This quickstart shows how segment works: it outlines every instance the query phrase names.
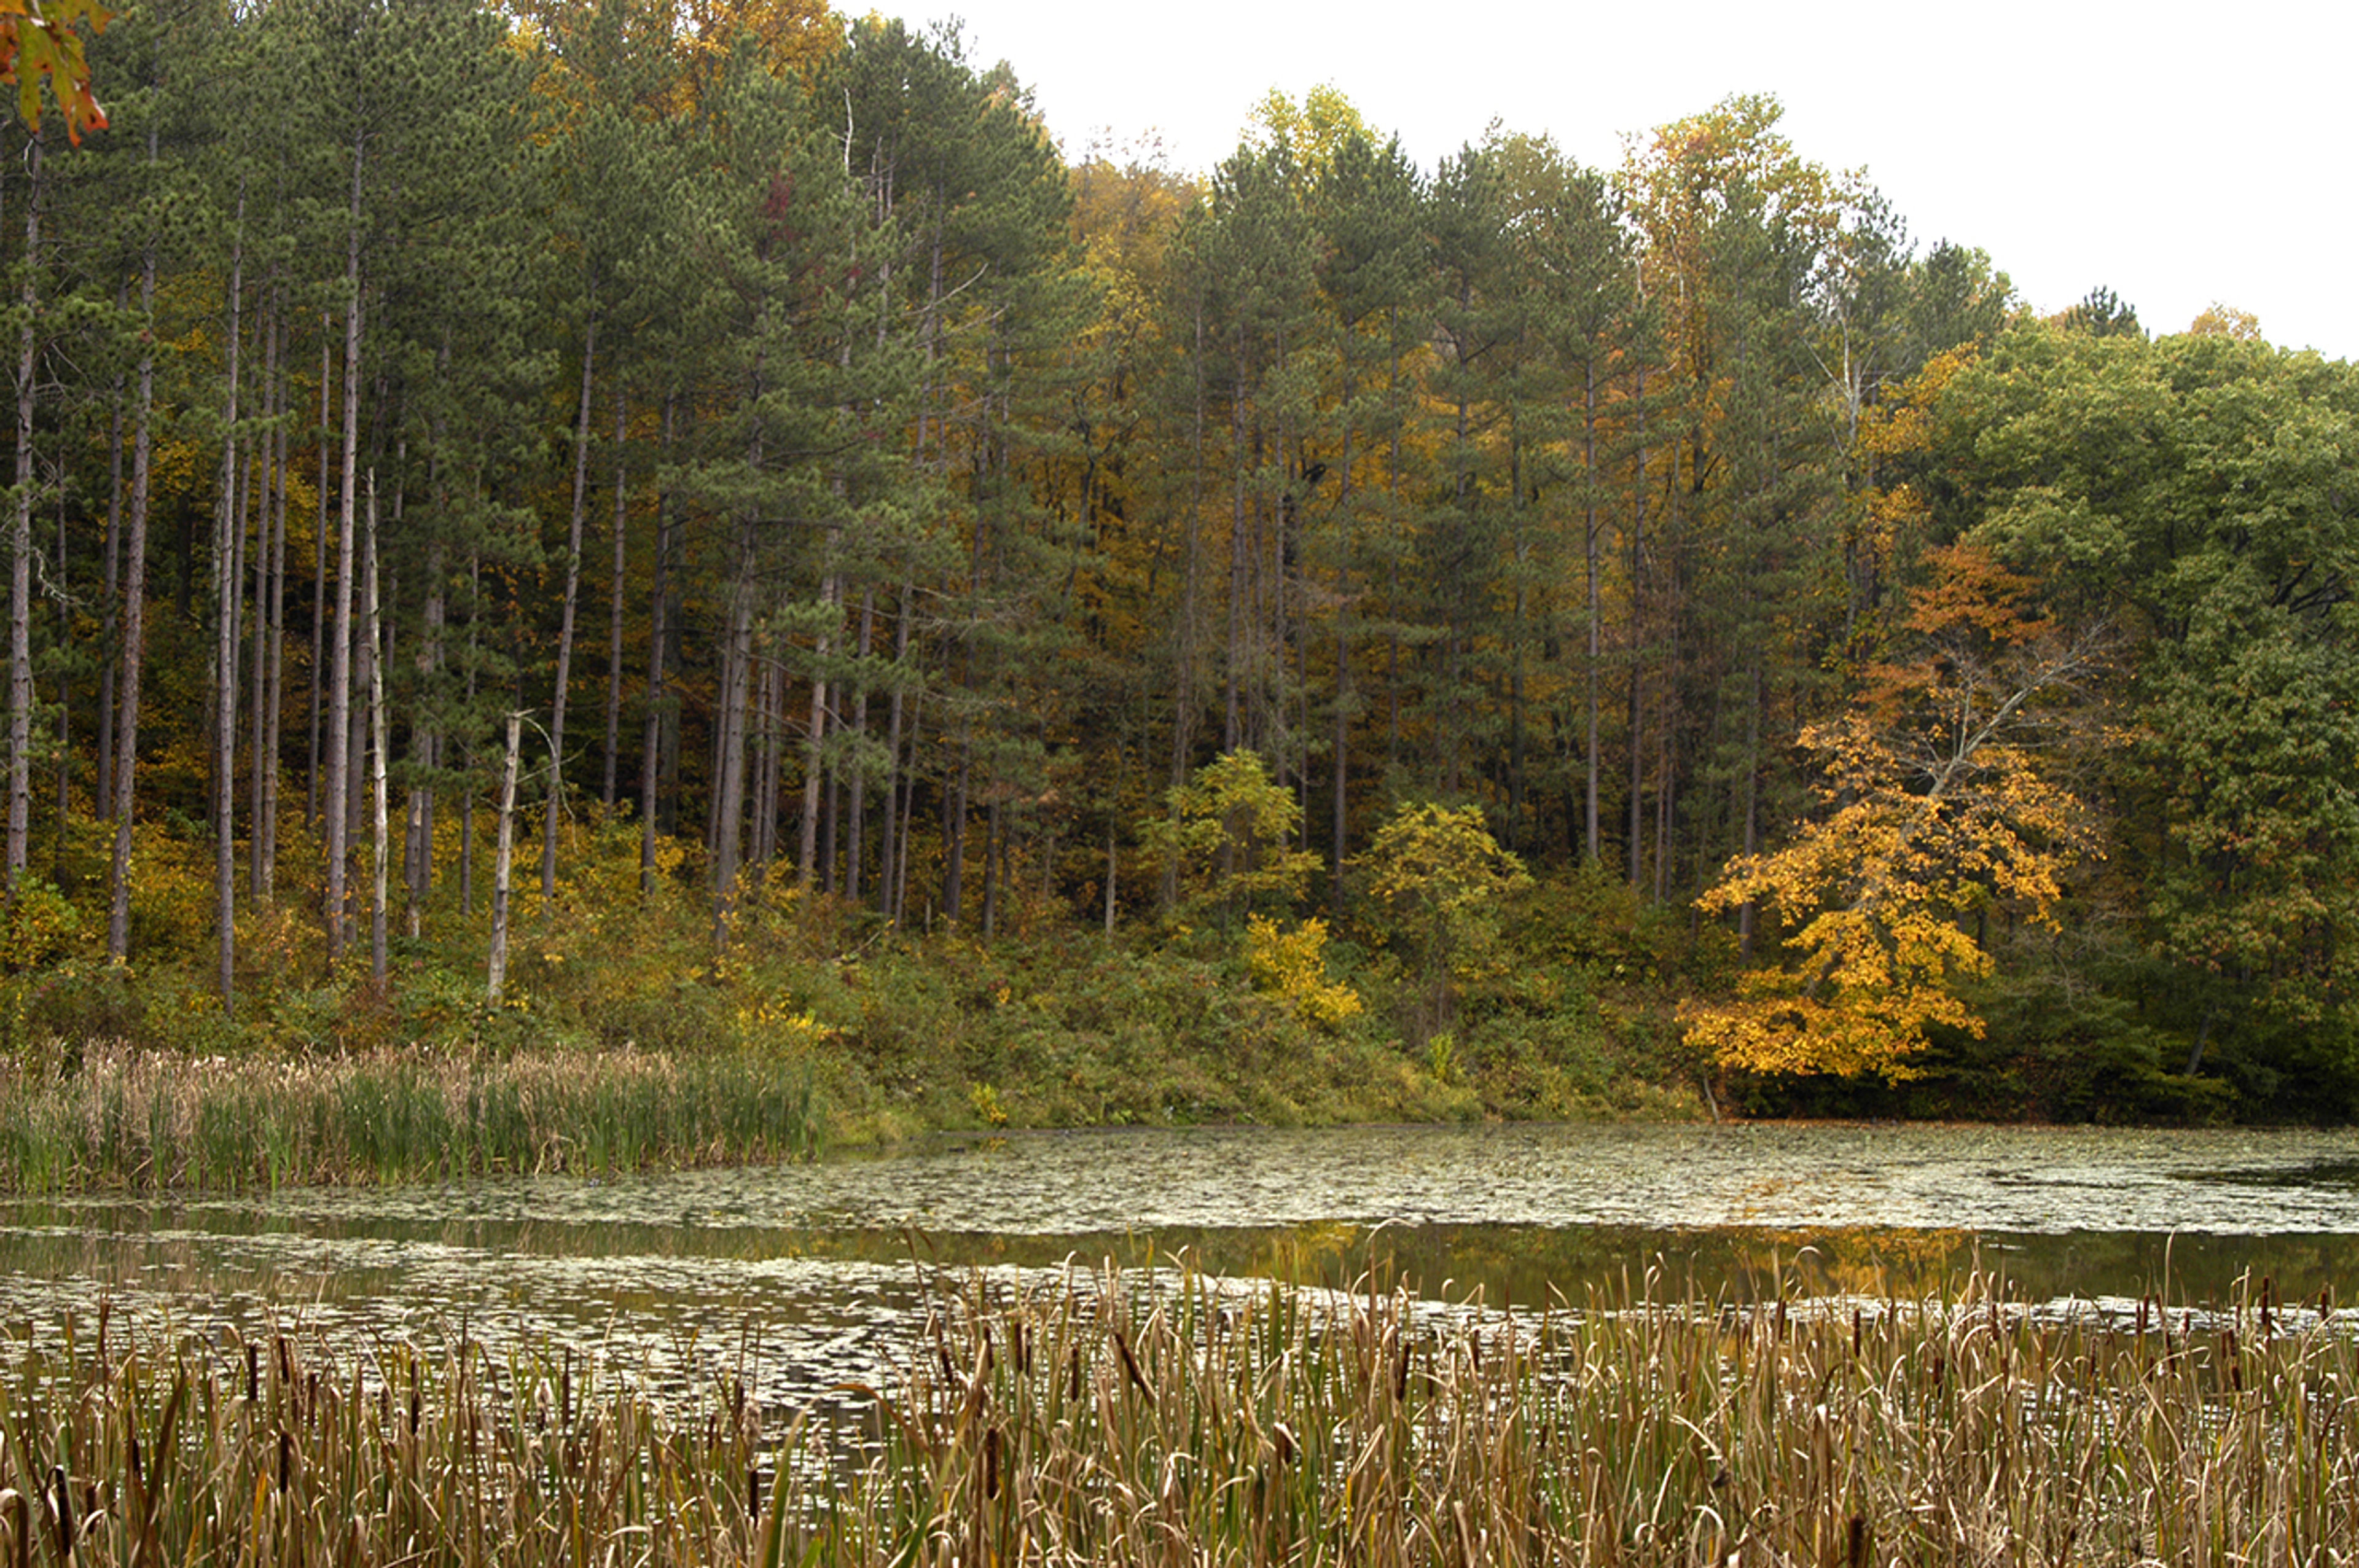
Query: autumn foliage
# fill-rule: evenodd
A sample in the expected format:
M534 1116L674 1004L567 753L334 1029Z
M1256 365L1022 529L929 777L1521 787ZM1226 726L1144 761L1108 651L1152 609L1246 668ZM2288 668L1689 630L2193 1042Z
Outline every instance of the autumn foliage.
M1813 763L1819 811L1777 852L1736 859L1699 904L1715 914L1756 902L1785 930L1785 961L1747 971L1735 999L1685 1008L1689 1038L1725 1065L1756 1072L1861 1074L1905 1078L1938 1028L1980 1036L1984 1023L1960 995L1960 982L1989 976L1994 961L1974 929L1981 914L2002 906L2036 924L2053 921L2065 865L2089 843L2087 810L2053 773L2059 715L2095 661L2094 639L2071 639L2025 607L2031 584L1969 546L1930 553L1935 579L1915 597L1910 662L1876 666L1860 702L1836 718L1804 728L1797 742Z

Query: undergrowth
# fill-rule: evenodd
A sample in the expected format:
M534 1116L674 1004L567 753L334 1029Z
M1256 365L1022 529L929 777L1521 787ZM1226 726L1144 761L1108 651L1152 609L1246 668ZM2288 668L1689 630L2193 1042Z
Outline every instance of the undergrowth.
M362 946L330 964L294 851L275 901L242 904L236 994L226 1008L214 985L202 890L212 867L172 836L147 833L134 909L135 964L105 965L87 904L103 892L95 845L44 910L37 958L2 976L0 1070L14 1075L0 1135L0 1187L235 1185L779 1157L815 1144L889 1141L944 1128L1696 1115L1695 1069L1679 1054L1655 989L1669 947L1627 904L1585 905L1561 888L1523 893L1511 953L1455 998L1449 1037L1436 1044L1416 968L1380 939L1313 923L1203 930L1145 916L1107 936L1033 892L1010 897L994 938L936 921L890 927L869 911L779 881L746 884L718 927L699 871L674 845L643 887L635 824L569 827L554 897L519 870L506 994L490 1003L483 981L487 867L461 898L455 832L442 825L436 894L415 913L396 907L381 985Z

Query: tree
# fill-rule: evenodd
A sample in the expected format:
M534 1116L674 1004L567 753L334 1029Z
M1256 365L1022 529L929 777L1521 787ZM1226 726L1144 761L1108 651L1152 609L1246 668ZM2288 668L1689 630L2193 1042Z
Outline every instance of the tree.
M1508 222L1535 295L1536 327L1560 370L1566 449L1559 466L1568 478L1568 506L1578 509L1581 570L1581 708L1561 726L1580 744L1579 852L1590 861L1601 859L1603 727L1602 692L1607 653L1608 557L1604 539L1620 498L1625 460L1636 454L1644 413L1639 384L1631 373L1646 356L1645 322L1620 202L1603 175L1573 165L1549 142L1513 137L1500 150L1511 188ZM1523 706L1527 678L1519 637L1511 684L1509 822L1520 825L1525 811L1527 737ZM1530 568L1531 547L1517 535L1515 589L1518 627L1526 619L1525 600L1546 576ZM1545 625L1573 620L1540 601L1529 612ZM1625 542L1635 547L1638 521L1631 516L1624 526ZM1559 782L1568 802L1572 793L1570 778Z
M1400 728L1399 665L1408 608L1403 582L1412 535L1410 421L1416 397L1415 367L1425 333L1430 239L1423 222L1423 183L1398 144L1351 135L1323 166L1310 200L1319 236L1326 352L1332 355L1333 404L1321 438L1334 472L1334 503L1313 510L1306 532L1307 561L1326 581L1305 586L1310 608L1327 602L1334 675L1329 698L1329 858L1331 913L1343 911L1352 827L1354 721L1383 714L1386 763L1397 760ZM1382 646L1382 670L1362 677L1355 666Z
M1151 852L1168 858L1178 869L1186 897L1178 908L1188 914L1217 908L1224 930L1241 907L1264 904L1285 908L1300 900L1317 857L1292 848L1300 827L1300 808L1296 797L1271 778L1266 762L1253 751L1227 752L1166 795L1167 815L1143 826L1142 836Z
M2197 315L2187 330L2190 335L2223 336L2242 341L2265 341L2257 317L2254 313L2223 302L2214 301Z
M2350 780L2359 775L2359 682L2353 586L2359 579L2359 515L2350 504L2352 453L2359 449L2359 390L2348 367L2223 334L2147 337L2025 322L1957 377L1933 414L1937 517L2013 567L2043 576L2051 601L2113 619L2124 629L2130 744L2107 782L2119 799L2114 856L2143 950L2123 970L2148 1015L2181 1036L2188 1073L2218 1062L2264 1096L2306 1078L2313 1095L2359 1071L2359 827Z
M1729 851L1758 853L1767 826L1789 808L1798 792L1777 733L1780 712L1808 712L1819 701L1826 640L1839 625L1841 459L1825 409L1829 382L1819 362L1810 289L1844 222L1843 190L1827 170L1801 157L1777 126L1783 111L1774 98L1742 95L1658 129L1622 173L1649 299L1659 312L1666 365L1647 449L1653 543L1645 656L1655 662L1656 892L1667 895L1681 861L1702 881ZM1738 908L1739 941L1750 944L1753 912Z
M1448 1025L1454 1017L1462 986L1487 974L1496 944L1504 899L1532 881L1519 857L1499 847L1478 806L1405 803L1379 827L1357 862L1367 877L1366 891L1384 911L1377 924L1408 954L1419 975L1420 1013L1414 1022L1419 1035Z
M1961 982L1990 974L1994 962L1967 920L1994 903L2006 903L2035 923L2053 922L2064 866L2091 838L2080 800L2052 775L2048 757L2060 699L2075 695L2096 669L2101 640L2071 633L2031 611L2029 579L2006 572L1982 552L1962 547L1935 555L1936 579L1916 598L1914 659L1877 670L1858 703L1837 718L1804 728L1798 741L1815 764L1819 812L1799 824L1785 849L1734 859L1698 907L1718 914L1756 901L1783 927L1789 961L1747 971L1734 1000L1690 1004L1681 1011L1689 1039L1724 1065L1759 1073L1875 1074L1906 1078L1937 1027L1980 1035L1983 1023L1958 992Z
M2096 337L2144 336L2135 308L2120 298L2110 287L2100 285L2065 311L2058 319L2064 328Z

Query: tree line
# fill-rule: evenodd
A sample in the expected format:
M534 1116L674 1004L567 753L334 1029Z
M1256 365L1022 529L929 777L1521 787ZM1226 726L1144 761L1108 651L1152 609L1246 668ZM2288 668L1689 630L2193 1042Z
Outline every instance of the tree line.
M636 832L643 885L693 879L723 941L745 901L825 897L890 925L999 931L1018 903L1109 928L1174 906L1180 871L1149 826L1209 763L1249 752L1293 802L1286 853L1310 858L1300 908L1348 922L1366 895L1360 858L1404 804L1474 806L1493 839L1546 874L1597 877L1732 942L1753 991L1691 1025L1737 1065L1898 1074L1941 1031L2061 1029L2270 1097L2353 1062L2349 925L2359 868L2348 607L2354 383L2346 366L2274 350L2233 309L2158 337L2105 290L2040 320L1978 249L1919 243L1864 175L1824 169L1787 141L1774 99L1739 96L1633 139L1620 168L1584 168L1543 137L1496 131L1423 170L1332 88L1259 104L1235 153L1207 176L1052 142L1010 66L981 67L953 32L833 17L810 0L280 0L130 6L88 45L104 128L12 124L0 204L15 348L7 883L103 914L109 955L136 957L145 843L205 846L215 989L255 985L254 912L305 911L321 965L386 978L389 944L456 910L504 940L509 880L557 902L583 825Z

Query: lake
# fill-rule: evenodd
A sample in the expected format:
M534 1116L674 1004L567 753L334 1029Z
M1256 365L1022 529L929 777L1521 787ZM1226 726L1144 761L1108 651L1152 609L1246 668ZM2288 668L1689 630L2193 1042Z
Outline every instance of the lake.
M2266 1276L2282 1300L2315 1302L2359 1279L2359 1132L1762 1125L1135 1130L951 1139L885 1156L615 1179L521 1178L398 1190L308 1189L163 1205L110 1197L0 1206L0 1327L48 1338L108 1312L201 1334L293 1323L332 1338L465 1335L495 1344L550 1338L670 1379L749 1372L766 1400L807 1403L840 1382L889 1382L939 1270L976 1271L1016 1289L1106 1260L1148 1268L1183 1254L1213 1273L1345 1287L1371 1270L1436 1302L1530 1311L1622 1296L1656 1274L1657 1293L1737 1301L1783 1295L1920 1295L1987 1271L2023 1300L2130 1316L2144 1296L2200 1304Z

